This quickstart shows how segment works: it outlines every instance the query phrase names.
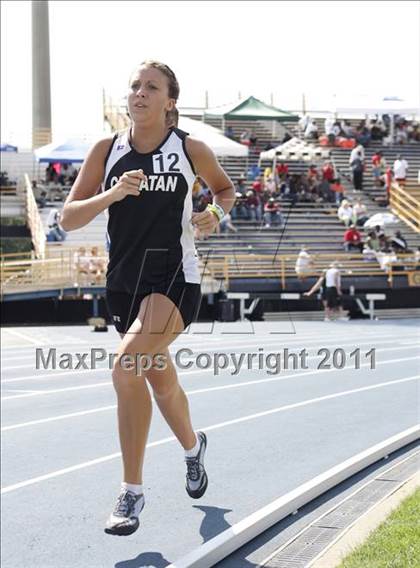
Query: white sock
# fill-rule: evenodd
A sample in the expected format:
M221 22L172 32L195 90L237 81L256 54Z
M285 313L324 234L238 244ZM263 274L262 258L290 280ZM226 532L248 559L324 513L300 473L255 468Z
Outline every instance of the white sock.
M138 495L143 493L143 485L139 484L132 484L124 482L122 482L121 485L121 489L130 491Z
M195 445L192 449L188 450L184 450L185 452L185 457L194 457L198 454L200 447L200 443L196 433L195 434L196 438L196 443Z

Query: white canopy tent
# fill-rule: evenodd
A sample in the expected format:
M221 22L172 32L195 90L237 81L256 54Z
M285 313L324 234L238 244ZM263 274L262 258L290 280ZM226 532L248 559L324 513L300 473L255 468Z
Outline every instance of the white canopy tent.
M248 156L248 148L226 137L217 129L198 120L194 120L180 115L179 119L178 128L187 132L193 137L200 139L208 145L218 157L232 156L235 157L244 157ZM68 139L46 145L35 150L35 155L38 162L51 162L72 163L83 162L89 150L95 139L86 140L76 139ZM102 133L97 135L96 140L109 134Z
M218 157L232 156L233 157L244 157L248 156L248 147L242 144L240 144L224 136L220 130L209 125L201 121L188 118L184 116L179 116L178 128L189 133L191 136L199 139L208 145Z
M380 98L367 95L361 95L356 97L352 97L351 100L342 99L335 102L335 113L337 116L352 115L362 116L366 115L371 116L388 114L391 118L390 131L391 140L394 141L394 119L395 115L407 117L420 118L420 101L408 101L394 96Z
M295 160L312 162L322 160L326 160L330 159L331 153L329 149L313 146L298 138L294 137L283 144L269 150L260 153L259 162L260 166L262 161L269 160L273 162L273 172L275 169L277 160Z

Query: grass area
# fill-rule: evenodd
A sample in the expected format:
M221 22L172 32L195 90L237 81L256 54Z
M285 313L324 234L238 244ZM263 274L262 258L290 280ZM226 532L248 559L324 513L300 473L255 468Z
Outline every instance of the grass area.
M338 568L419 568L420 564L420 488L402 502L399 507L392 512L388 518L373 531L365 543L348 555Z

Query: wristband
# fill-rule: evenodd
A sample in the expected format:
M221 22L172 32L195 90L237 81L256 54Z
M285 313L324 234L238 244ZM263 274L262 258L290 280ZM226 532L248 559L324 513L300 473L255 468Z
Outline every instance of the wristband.
M222 207L214 203L210 204L208 204L207 207L208 210L215 214L218 219L219 223L222 220L225 215L225 213Z

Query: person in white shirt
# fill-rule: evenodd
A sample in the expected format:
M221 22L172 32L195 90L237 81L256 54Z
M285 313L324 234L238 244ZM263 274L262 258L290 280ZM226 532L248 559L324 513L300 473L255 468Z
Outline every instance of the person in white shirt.
M360 144L358 144L352 151L350 155L349 162L349 164L353 164L352 163L355 159L359 157L358 154L360 151L361 155L361 160L364 161L365 159L365 152L364 147Z
M295 271L299 280L303 281L313 270L314 263L311 256L308 252L306 246L302 246L297 258L295 267Z
M368 220L367 209L365 205L359 200L358 198L353 206L353 220L356 224L358 226L363 226L366 221Z
M318 128L314 120L312 119L311 119L307 126L306 131L305 129L304 137L307 139L314 139L318 138Z
M330 116L325 119L324 126L325 133L327 136L333 132L334 120L335 119L331 116Z
M349 201L345 200L343 200L337 212L339 220L343 222L346 226L346 227L350 225L352 223L353 219L353 208Z
M406 180L407 173L408 167L408 162L404 159L403 159L401 155L397 155L397 159L395 161L393 165L393 168L394 178L397 183L404 184Z
M300 119L298 124L299 124L300 127L302 132L304 133L307 127L310 120L310 116L308 114L304 114Z
M333 314L337 314L339 319L347 319L344 314L341 304L341 276L338 262L334 261L330 265L328 269L323 271L323 273L319 279L311 289L302 295L309 297L318 289L323 288L322 297L325 313L324 321L331 321L331 317Z

